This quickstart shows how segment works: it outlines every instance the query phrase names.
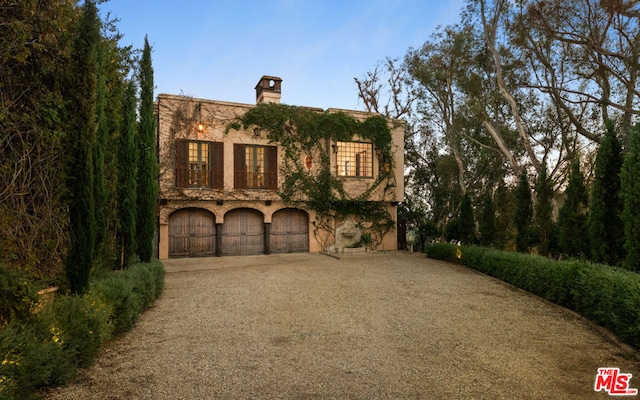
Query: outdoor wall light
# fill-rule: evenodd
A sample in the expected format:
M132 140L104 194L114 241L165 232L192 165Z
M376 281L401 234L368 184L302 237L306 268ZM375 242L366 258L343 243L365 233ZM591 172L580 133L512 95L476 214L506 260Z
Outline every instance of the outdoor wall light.
M205 130L205 126L202 122L198 122L197 124L197 128L198 132L203 132Z
M257 136L261 136L262 130L259 128L255 128L254 131L254 135Z

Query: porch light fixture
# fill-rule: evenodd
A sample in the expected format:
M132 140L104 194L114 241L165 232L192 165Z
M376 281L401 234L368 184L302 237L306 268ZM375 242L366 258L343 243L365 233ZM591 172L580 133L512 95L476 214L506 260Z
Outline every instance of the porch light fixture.
M254 128L254 135L257 136L261 136L262 130L259 128Z
M198 122L197 124L197 128L198 132L203 132L205 130L205 126L202 122Z

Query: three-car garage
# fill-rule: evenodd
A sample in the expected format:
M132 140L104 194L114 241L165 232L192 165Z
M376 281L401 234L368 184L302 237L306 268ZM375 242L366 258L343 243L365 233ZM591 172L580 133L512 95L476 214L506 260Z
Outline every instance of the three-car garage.
M232 209L224 214L222 223L217 223L215 214L208 210L199 208L185 208L174 211L169 217L168 225L169 251L169 257L189 257L225 255L252 255L270 253L293 253L309 251L309 218L307 213L302 210L290 208L281 209L271 215L271 222L265 222L265 215L259 211L249 208Z

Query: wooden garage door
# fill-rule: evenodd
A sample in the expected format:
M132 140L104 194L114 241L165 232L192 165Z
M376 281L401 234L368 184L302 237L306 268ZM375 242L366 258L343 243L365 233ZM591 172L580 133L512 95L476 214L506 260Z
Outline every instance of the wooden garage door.
M236 209L228 212L225 216L222 230L221 243L221 251L222 255L247 255L262 254L264 251L264 223L263 216L260 212L250 209Z
M211 256L215 255L216 236L215 227L215 216L209 211L202 209L191 208L176 211L170 215L169 222L169 257L182 257Z
M291 209L285 209L277 212L273 215L270 233L270 249L272 253L288 253L309 252L309 226L307 213L301 210Z

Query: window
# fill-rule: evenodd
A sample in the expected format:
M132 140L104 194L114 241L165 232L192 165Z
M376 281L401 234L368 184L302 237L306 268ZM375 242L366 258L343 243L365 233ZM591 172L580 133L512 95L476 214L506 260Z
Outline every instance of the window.
M176 143L176 185L179 187L199 187L222 188L224 171L223 160L223 144L219 143L204 141L198 141L178 140Z
M351 142L337 142L337 176L364 177L373 177L373 146L371 143Z
M245 159L247 175L247 188L265 188L265 172L266 168L265 163L265 148L261 146L245 146Z
M236 189L252 188L257 189L269 189L273 190L277 189L277 146L260 146L254 145L234 144L234 185Z

